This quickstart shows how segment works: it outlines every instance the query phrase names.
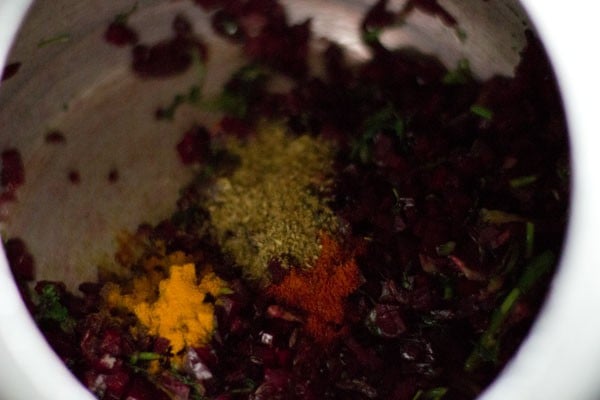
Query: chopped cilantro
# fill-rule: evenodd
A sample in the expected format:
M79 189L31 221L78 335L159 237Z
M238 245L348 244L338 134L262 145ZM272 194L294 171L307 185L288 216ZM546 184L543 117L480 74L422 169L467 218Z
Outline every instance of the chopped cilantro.
M397 113L392 105L390 103L366 119L363 124L362 133L354 142L352 146L350 157L365 164L370 162L372 157L372 147L374 138L381 133L386 133L395 136L402 141L405 133L405 121Z
M51 283L45 283L38 293L37 300L36 319L40 321L49 321L58 323L62 330L68 333L72 332L75 326L75 320L70 315L66 307L61 302L61 295L57 286Z
M490 109L484 106L476 104L471 106L470 111L475 115L487 120L491 120L493 117L493 111Z
M455 29L455 33L460 42L463 43L465 42L467 38L467 34L465 30L457 26Z
M221 94L215 99L204 104L205 107L216 111L221 111L229 115L239 118L245 118L248 114L248 106L265 88L268 78L267 72L262 66L255 64L250 64L243 67L233 74L232 77Z
M519 177L509 180L509 185L513 188L520 188L525 187L537 181L538 177L537 175L529 175L525 176Z
M364 30L362 36L362 40L367 44L371 45L379 43L379 39L382 32L382 29L378 28L372 28Z
M515 214L510 213L500 210L491 210L483 208L480 211L480 217L483 222L495 224L502 224L514 222L524 222L525 218Z
M526 238L525 249L525 256L526 258L530 258L532 256L534 248L535 228L535 224L529 221L525 224L526 235L525 240Z
M245 394L252 393L256 387L257 386L256 382L249 378L247 378L242 381L242 386L231 390L228 392L231 394Z
M169 105L159 109L155 117L160 120L167 120L171 121L174 119L176 110L183 104L190 104L192 105L199 104L202 99L202 88L204 84L205 74L205 68L197 51L192 52L193 63L198 71L198 84L191 85L186 94L176 94Z
M445 395L448 391L448 388L444 387L438 387L430 389L425 391L423 390L418 390L413 397L412 400L442 400Z
M508 292L501 304L493 313L488 327L481 336L478 343L467 359L464 366L466 371L471 372L475 370L484 362L491 362L496 363L500 346L500 337L503 325L509 316L518 300L525 294L538 282L540 278L549 273L556 257L551 251L546 251L533 258L525 267L523 272L514 288Z
M557 165L556 169L556 173L561 183L565 183L566 185L569 181L570 175L570 167L568 163L563 161L564 162L558 162Z
M441 256L446 256L452 253L454 250L456 246L456 242L452 241L447 242L437 246L436 249L437 254Z
M248 113L248 103L244 97L238 93L227 91L223 91L217 98L212 101L205 103L205 107L216 111L220 111L232 116L240 118L244 118Z
M473 76L470 67L469 61L466 59L462 59L458 61L457 67L453 70L448 71L442 79L442 83L446 85L460 85L465 84L473 80Z
M175 113L178 108L182 105L187 103L190 104L196 104L199 102L201 95L201 91L200 87L196 85L192 85L186 94L176 94L173 98L170 104L166 108L161 108L157 114L157 119L165 119L171 121L174 119Z
M125 12L117 14L114 19L113 22L119 24L126 24L130 16L137 11L138 7L138 3L136 1L131 8Z
M37 47L40 48L53 44L61 43L65 43L71 40L71 35L68 33L62 33L51 37L43 39L38 42Z

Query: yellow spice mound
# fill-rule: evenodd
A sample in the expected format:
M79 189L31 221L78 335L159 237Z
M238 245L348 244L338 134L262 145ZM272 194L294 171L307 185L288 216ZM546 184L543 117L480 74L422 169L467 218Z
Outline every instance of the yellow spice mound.
M227 291L226 283L212 272L205 273L198 285L194 264L190 263L183 265L172 265L169 270L169 277L159 282L158 298L148 301L141 300L149 298L140 293L127 295L122 294L120 286L114 284L106 286L104 294L107 301L111 307L125 307L134 312L141 324L147 328L149 333L169 340L174 354L189 346L199 346L207 343L211 338L215 327L214 306L211 302L205 302L206 294L216 297ZM133 285L134 289L141 290L150 289L146 286L144 277L140 277L138 283L134 280Z

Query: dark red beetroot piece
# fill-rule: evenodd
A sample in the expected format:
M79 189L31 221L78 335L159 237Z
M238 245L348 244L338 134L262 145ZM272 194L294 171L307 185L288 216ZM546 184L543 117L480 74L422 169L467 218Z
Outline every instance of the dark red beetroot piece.
M29 252L25 243L21 238L11 238L4 243L4 247L11 270L17 280L31 281L35 279L35 266L33 257Z
M307 60L310 35L310 20L299 24L291 24L288 20L283 8L276 0L247 0L239 2L223 1L219 2L215 1L202 6L217 10L212 17L212 26L215 31L225 37L241 44L248 58L265 64L279 71L296 78L303 78L308 74Z
M0 81L4 81L9 79L15 75L19 70L21 66L21 62L13 62L15 63L10 63L5 66L1 75L0 76Z
M119 47L136 44L138 41L138 34L129 26L128 21L129 17L137 10L138 5L135 3L132 8L125 12L118 14L108 26L104 34L104 39L109 43Z
M13 195L17 188L25 182L25 174L23 162L19 151L11 148L3 151L1 155L2 167L0 174L0 181L5 191Z
M62 132L57 130L53 130L53 131L48 132L45 137L46 144L47 143L54 144L65 143L66 139L63 133Z
M205 61L207 55L207 51L205 46L200 39L193 34L191 24L184 17L179 15L174 19L172 27L174 34L173 38L164 40L150 46L140 44L133 47L132 52L133 57L132 66L135 73L142 77L149 78L163 78L173 76L182 73L188 69L196 57L199 62Z
M126 23L119 21L115 21L110 24L105 32L104 37L106 41L116 46L122 47L123 46L136 44L138 41L138 36L136 32L130 27Z
M81 176L79 171L74 169L68 171L67 176L68 180L74 185L77 185L81 183Z
M210 139L210 133L203 127L199 126L191 129L184 134L180 142L177 144L176 149L183 164L187 165L195 163L201 163L207 161L211 154Z
M118 169L114 168L112 168L109 172L107 178L110 183L116 183L119 179L119 173Z

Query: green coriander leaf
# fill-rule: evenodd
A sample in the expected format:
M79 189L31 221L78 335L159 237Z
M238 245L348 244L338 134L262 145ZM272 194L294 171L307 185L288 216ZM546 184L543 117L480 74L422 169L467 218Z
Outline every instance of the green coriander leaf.
M138 3L136 1L131 8L125 12L117 14L114 19L113 21L116 23L121 24L126 24L130 16L137 11L138 7Z
M382 32L382 29L378 28L371 28L366 30L365 30L362 35L362 39L365 43L370 45L374 44L379 43L380 39L379 39Z
M456 242L452 241L448 241L448 242L441 244L436 247L436 251L439 256L446 256L452 253L454 250L456 246Z
M546 251L533 258L525 267L515 287L508 293L499 306L492 315L489 326L480 338L478 343L465 362L465 370L470 372L475 370L485 361L497 362L497 357L500 347L500 334L504 323L510 315L515 305L521 297L525 294L544 276L550 272L555 260L554 254L550 251Z
M70 315L66 307L61 302L61 296L57 287L52 284L46 284L42 289L36 300L37 306L36 315L36 319L40 320L51 321L58 323L62 330L68 333L72 332L72 331L75 326L75 320Z
M42 48L52 44L65 43L71 40L71 35L68 33L61 33L51 37L40 40L37 45L38 48Z
M534 248L535 231L535 227L534 223L528 221L525 225L526 234L525 241L525 256L526 258L530 258L532 256Z
M134 365L138 363L140 361L147 361L158 360L162 358L162 355L152 352L136 352L130 356L130 361L129 359L130 364Z
M475 104L471 106L470 111L475 115L487 120L491 120L493 117L493 111L490 109L484 106Z
M513 188L522 188L528 186L537 181L538 177L537 175L526 175L528 176L524 176L512 179L509 181L509 185Z
M446 85L460 85L465 84L473 80L473 76L470 67L469 61L466 59L460 59L455 70L448 71L442 79L442 83Z

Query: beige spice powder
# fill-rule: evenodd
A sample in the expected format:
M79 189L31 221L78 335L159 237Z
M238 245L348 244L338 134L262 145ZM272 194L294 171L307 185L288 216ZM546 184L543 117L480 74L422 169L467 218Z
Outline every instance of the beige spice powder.
M207 205L216 233L216 237L224 251L232 255L246 277L263 286L270 282L268 266L270 260L277 258L284 268L296 263L308 269L320 253L319 233L337 231L337 219L327 205L327 196L331 187L332 161L335 150L331 143L308 135L296 136L288 134L283 126L275 124L262 124L255 136L244 143L232 139L227 145L227 150L240 159L240 165L230 176L218 178Z

